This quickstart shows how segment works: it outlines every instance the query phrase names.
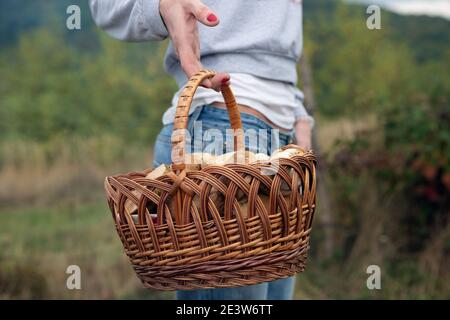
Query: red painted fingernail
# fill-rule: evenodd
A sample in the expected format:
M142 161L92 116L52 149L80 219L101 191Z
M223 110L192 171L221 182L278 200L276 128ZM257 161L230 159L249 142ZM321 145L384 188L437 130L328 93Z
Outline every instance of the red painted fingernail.
M216 15L215 15L211 13L211 15L210 13L207 17L207 19L209 22L213 22L217 21L217 19Z

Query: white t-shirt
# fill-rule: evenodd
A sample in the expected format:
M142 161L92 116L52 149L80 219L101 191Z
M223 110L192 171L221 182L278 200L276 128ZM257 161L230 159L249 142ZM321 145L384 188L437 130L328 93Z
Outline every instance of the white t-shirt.
M297 119L304 118L310 122L311 128L314 124L314 120L307 112L303 104L303 93L294 85L283 82L260 78L249 74L239 73L230 73L231 79L231 88L235 96L237 103L248 106L260 112L276 125L283 129L292 130ZM190 115L197 107L216 102L224 102L221 93L203 87L199 87L196 92L189 113ZM165 125L173 122L177 103L183 87L174 96L172 100L172 106L163 114L163 124Z

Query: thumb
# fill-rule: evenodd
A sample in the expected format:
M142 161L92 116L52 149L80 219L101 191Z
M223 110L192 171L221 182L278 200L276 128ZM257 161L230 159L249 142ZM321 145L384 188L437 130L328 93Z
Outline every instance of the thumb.
M217 15L210 9L200 1L193 1L192 3L191 12L195 17L198 21L207 26L213 27L219 24L219 19Z

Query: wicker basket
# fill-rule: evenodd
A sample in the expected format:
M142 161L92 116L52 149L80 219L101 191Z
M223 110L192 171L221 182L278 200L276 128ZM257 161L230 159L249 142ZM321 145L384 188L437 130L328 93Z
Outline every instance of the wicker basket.
M145 178L152 170L107 177L105 183L108 202L121 241L134 269L144 286L161 290L187 290L191 289L245 286L292 276L304 270L308 251L312 220L315 209L316 186L315 157L310 151L279 159L277 170L267 174L273 168L273 163L261 161L250 164L240 163L207 166L199 170L188 170L183 160L185 155L185 130L187 126L189 108L195 91L202 81L215 75L213 71L203 70L190 79L182 93L177 107L172 138L172 171L155 179ZM239 111L230 88L225 84L222 89L233 129L242 129ZM241 150L243 143L242 130L235 130L234 145L235 150ZM247 215L243 213L242 203L237 200L238 196L247 198ZM134 217L129 211L130 203L136 209ZM217 193L222 198L221 205L217 203ZM288 148L300 148L293 144Z

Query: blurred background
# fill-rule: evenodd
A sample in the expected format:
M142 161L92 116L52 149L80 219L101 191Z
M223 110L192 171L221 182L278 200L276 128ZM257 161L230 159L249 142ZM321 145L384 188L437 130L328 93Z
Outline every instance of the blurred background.
M301 83L316 119L315 148L320 157L320 187L309 263L306 271L298 277L295 299L450 299L450 72L450 1L350 1L304 0L304 20L305 54L299 68ZM109 38L94 25L86 1L66 0L1 0L0 9L0 298L83 298L123 298L154 299L173 298L173 294L143 289L124 254L104 198L103 180L106 175L150 168L153 142L162 125L161 117L176 89L175 82L162 70L162 60L167 43L126 44ZM382 5L382 30L367 30L367 3ZM66 8L73 3L81 7L82 29L69 31L66 27ZM81 267L82 290L67 290L66 267L73 264ZM377 264L381 269L381 290L368 290L366 267Z

